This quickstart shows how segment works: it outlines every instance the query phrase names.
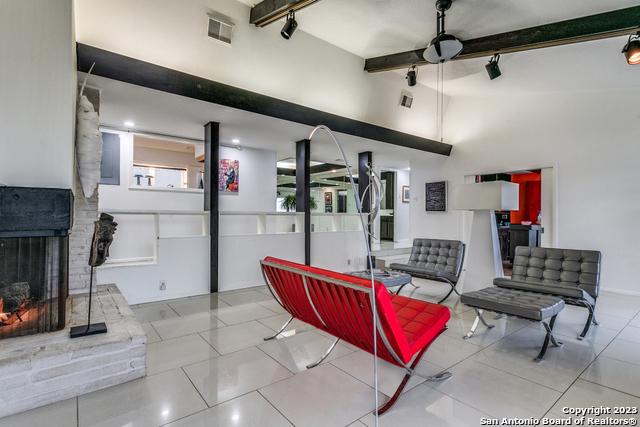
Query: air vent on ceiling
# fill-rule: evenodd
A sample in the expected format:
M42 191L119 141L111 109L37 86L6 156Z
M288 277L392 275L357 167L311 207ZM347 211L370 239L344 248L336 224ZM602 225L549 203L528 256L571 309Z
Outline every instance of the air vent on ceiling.
M222 15L215 13L209 13L208 16L209 19L208 24L208 36L215 39L227 44L231 44L232 34L233 29L234 25L231 20Z
M401 93L400 104L402 107L409 108L409 110L412 106L413 100L413 94L409 92L404 90Z

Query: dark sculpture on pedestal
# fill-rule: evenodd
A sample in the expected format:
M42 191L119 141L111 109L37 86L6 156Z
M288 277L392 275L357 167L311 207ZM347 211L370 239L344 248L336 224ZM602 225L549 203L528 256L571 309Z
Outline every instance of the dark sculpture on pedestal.
M103 212L95 223L89 260L89 264L91 268L89 297L88 312L88 320L86 325L76 326L71 328L71 338L75 338L90 335L105 333L108 331L105 322L91 324L92 289L93 285L94 268L104 264L109 255L109 248L113 241L113 235L117 227L117 224L112 216Z

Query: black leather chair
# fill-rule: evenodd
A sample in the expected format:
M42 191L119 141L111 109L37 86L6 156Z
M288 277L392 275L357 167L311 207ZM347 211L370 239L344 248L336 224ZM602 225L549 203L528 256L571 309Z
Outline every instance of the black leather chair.
M592 323L598 325L594 312L599 289L601 262L601 255L600 251L562 249L520 246L515 248L515 256L513 264L513 273L511 278L494 278L494 285L501 288L507 288L547 294L562 298L567 304L585 307L590 312L583 330L578 339L585 338Z
M445 301L454 291L459 295L455 287L458 282L462 269L465 251L465 244L460 241L454 240L431 239L427 238L418 238L413 241L412 251L409 260L406 264L398 263L392 263L389 267L390 269L406 273L414 277L444 282L450 285L451 289L438 303ZM403 288L401 286L397 293Z

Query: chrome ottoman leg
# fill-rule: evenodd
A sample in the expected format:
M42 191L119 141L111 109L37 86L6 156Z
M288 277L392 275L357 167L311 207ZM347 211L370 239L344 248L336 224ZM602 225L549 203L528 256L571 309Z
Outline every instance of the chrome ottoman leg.
M545 339L542 347L538 355L534 360L538 362L542 361L547 350L550 342L555 347L560 347L563 343L556 340L552 333L552 332L557 315L553 316L548 324L543 321L542 323L546 331Z
M482 322L483 325L489 329L491 329L496 325L490 324L484 319L483 314L483 310L475 308L474 309L476 313L476 317L469 332L464 336L463 335L463 339L468 339L474 336L475 333L479 323Z

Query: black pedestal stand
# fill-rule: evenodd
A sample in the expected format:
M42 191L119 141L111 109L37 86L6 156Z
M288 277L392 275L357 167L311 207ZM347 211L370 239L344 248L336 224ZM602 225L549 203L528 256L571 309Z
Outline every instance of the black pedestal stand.
M91 316L92 296L93 274L94 268L95 267L91 266L90 289L89 295L88 316L88 320L86 325L76 326L71 328L70 335L71 338L77 338L92 335L106 333L107 331L107 325L103 322L91 324Z

